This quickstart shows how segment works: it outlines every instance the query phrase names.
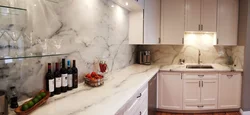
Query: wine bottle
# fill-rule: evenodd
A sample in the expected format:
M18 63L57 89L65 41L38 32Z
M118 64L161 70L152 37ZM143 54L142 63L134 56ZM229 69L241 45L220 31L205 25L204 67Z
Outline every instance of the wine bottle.
M72 90L73 86L73 80L72 71L71 67L70 60L67 61L67 67L69 68L67 68L68 82L68 90Z
M67 92L67 88L68 84L67 79L67 69L65 67L65 59L62 59L62 67L60 71L61 75L62 83L62 87L61 85L62 89L61 87L61 92Z
M48 72L46 74L47 87L47 91L51 92L50 93L51 98L53 95L54 97L54 89L55 91L54 83L54 79L51 69L51 63L48 63Z
M61 92L61 84L62 86L61 74L59 68L59 63L56 63L56 69L54 73L55 81L55 94L60 94Z
M73 77L73 88L77 88L78 86L78 69L76 67L76 62L74 59L73 61L72 73Z

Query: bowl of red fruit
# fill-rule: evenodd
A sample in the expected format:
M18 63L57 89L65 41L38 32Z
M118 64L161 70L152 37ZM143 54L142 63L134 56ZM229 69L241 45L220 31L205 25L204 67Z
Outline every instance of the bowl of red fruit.
M84 77L85 84L86 84L92 87L96 87L100 86L104 84L104 80L102 75L95 73L97 72L93 72L88 74Z

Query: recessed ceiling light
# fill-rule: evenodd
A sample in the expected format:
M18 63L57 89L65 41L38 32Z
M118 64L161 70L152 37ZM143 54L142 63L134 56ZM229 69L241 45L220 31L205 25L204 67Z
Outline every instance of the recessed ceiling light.
M128 2L124 3L128 6Z
M111 7L114 7L114 5L111 5Z

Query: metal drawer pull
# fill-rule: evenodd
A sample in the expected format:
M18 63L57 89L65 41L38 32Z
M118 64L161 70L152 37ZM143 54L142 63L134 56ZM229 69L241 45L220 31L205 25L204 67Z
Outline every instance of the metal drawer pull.
M142 96L141 92L139 96L136 97L139 98Z
M142 115L142 112L140 111L139 115Z
M200 77L204 77L204 75L197 75Z
M203 105L199 105L196 107L200 107L198 108L205 107Z
M203 80L202 82L202 88L203 86Z
M201 87L201 81L199 81L199 87Z

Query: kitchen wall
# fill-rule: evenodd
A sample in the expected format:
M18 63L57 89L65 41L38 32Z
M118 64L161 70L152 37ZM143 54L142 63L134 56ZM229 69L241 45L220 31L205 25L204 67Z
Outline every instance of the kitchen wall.
M107 61L109 67L109 71L112 71L123 68L134 63L135 46L128 45L128 11L116 5L110 0L33 0L27 0L28 25L26 33L28 33L26 37L22 37L18 40L24 45L18 42L19 46L17 47L5 47L15 45L11 42L0 42L5 44L1 44L0 52L5 52L0 54L3 56L12 55L15 51L22 54L17 55L21 55L61 53L75 52L67 56L48 57L30 59L10 60L0 61L0 89L5 89L10 85L15 85L22 99L29 97L43 88L44 78L47 67L47 63L60 61L62 57L69 59L76 59L79 72L79 78L82 83L82 76L87 73L97 69L97 62L101 59ZM4 35L5 38L0 40L2 41L8 39L8 35Z
M185 59L186 64L187 63L198 63L198 55L199 49L201 52L201 59L202 63L213 63L224 64L228 64L228 58L231 56L234 62L238 69L243 67L244 55L244 46L214 46L214 36L211 34L186 34L185 37L184 41L186 45L150 45L138 46L138 50L151 50L152 60L153 63L172 64L179 64L179 59Z

